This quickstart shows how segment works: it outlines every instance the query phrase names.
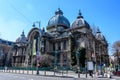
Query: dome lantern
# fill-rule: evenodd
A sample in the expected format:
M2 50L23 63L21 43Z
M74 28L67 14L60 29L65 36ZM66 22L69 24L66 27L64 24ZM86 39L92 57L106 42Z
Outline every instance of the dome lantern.
M82 18L83 18L81 11L80 12L80 9L78 14L77 19Z
M58 10L54 13L57 15L63 15L62 9L61 11L59 7Z

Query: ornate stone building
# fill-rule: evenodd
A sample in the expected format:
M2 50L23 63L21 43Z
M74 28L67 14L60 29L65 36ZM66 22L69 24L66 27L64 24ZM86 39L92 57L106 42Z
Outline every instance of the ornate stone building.
M11 66L12 64L11 65L12 59L13 48L14 42L2 39L0 39L0 66ZM10 63L10 64L9 65L9 63Z
M12 66L23 66L25 61L25 56L27 53L26 54L27 46L28 42L27 39L24 34L24 30L19 38L18 36L18 39L16 41L14 46L13 47L14 51L13 49L12 62Z
M72 51L76 53L73 54L77 55L76 54L77 49L82 48L84 48L86 51L86 56L85 54L86 60L87 61L91 60L94 61L97 65L102 64L107 64L109 63L108 50L108 44L105 38L98 28L96 34L93 34L90 26L87 22L83 17L81 13L82 12L79 12L77 17L71 26L70 23L68 19L64 16L62 10L58 9L53 17L51 17L47 24L46 31L43 29L45 28L41 29L39 28L34 26L29 32L26 38L23 31L22 35L16 40L16 44L14 47L14 51L12 59L12 65L15 66L33 66L36 62L41 60L41 55L46 54L51 55L55 57L54 63L59 66L71 66L71 53ZM74 46L71 41L71 40L71 36L74 37ZM77 56L76 57L77 59Z

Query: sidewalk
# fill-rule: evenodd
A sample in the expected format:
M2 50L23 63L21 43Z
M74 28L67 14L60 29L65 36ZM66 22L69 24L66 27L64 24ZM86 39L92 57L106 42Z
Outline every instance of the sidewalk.
M50 77L56 77L67 78L71 78L75 80L80 80L78 79L85 80L116 80L114 79L120 80L120 77L116 76L112 76L112 78L102 77L102 75L95 76L97 75L93 74L93 79L90 75L89 77L89 74L87 74L87 78L86 79L86 74L80 74L80 78L78 78L78 74L70 71L69 70L67 75L67 73L63 71L64 72L60 72L46 71L39 71L39 75L37 76ZM10 73L17 74L15 73L20 74L32 75L36 75L36 70L0 70L0 72Z
M120 80L120 77L118 76L111 76L111 78L119 79Z

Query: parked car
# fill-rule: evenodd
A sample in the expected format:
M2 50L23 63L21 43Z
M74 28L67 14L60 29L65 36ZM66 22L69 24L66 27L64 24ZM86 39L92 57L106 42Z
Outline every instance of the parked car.
M117 76L120 76L120 71L114 71L113 74Z

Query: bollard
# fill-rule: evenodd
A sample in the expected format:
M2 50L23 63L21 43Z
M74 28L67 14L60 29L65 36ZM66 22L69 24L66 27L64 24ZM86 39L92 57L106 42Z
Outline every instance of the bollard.
M30 74L30 70L26 70L28 71L28 74Z
M23 72L24 75L24 70L22 70Z
M20 73L20 67L19 69L19 75Z
M16 74L16 69L15 72Z
M55 75L55 68L54 70L54 77Z
M54 77L55 75L55 70L54 72Z
M87 67L86 69L86 79L87 77Z
M68 75L68 70L67 68L66 75L67 77Z
M78 74L78 78L80 78L80 67L77 67Z
M45 71L45 77L46 75L46 69Z
M10 74L10 69L8 71Z
M13 74L13 70L12 68L12 72Z
M32 73L33 75L33 71L32 69Z
M29 74L28 70L27 69L27 74Z
M63 75L63 68L62 70L62 77Z

